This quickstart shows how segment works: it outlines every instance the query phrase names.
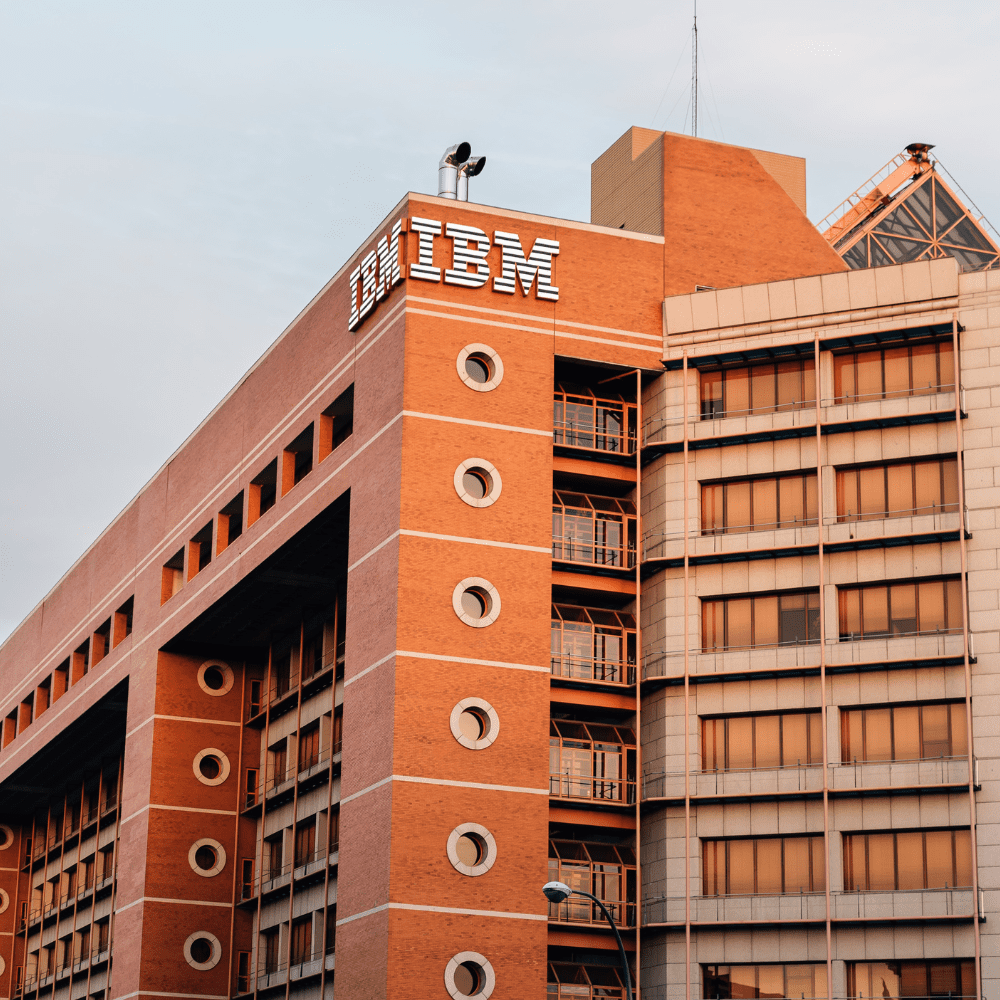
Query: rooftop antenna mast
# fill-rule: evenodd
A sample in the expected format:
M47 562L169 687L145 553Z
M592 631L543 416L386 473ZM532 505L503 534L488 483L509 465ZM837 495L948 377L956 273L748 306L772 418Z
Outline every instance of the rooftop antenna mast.
M697 137L698 133L698 39L697 16L697 0L694 0L694 12L692 46L692 136Z

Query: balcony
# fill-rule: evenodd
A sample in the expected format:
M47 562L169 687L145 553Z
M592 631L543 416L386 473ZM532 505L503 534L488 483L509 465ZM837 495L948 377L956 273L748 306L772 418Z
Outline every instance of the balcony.
M546 1000L625 1000L626 994L619 969L615 967L595 966L557 962L548 964Z
M964 755L913 760L842 763L828 764L828 786L831 795L852 793L858 791L901 788L945 788L966 787L968 783L968 760ZM737 797L767 795L821 794L823 787L822 763L787 767L700 771L691 771L689 785L691 798ZM662 799L683 800L685 792L684 772L647 771L642 778L642 801ZM979 759L973 758L974 784L979 785Z
M621 396L600 398L590 388L560 384L554 394L553 422L555 446L584 451L595 451L616 456L628 456L635 454L637 433L637 405L624 400Z
M553 544L552 557L554 561L593 567L599 571L626 571L635 567L636 543L636 509L631 500L561 491L553 491Z
M551 676L567 680L622 685L634 685L636 676L636 625L634 616L626 612L553 604L551 627Z
M954 384L950 383L913 390L847 397L829 397L820 400L820 421L822 433L834 433L855 428L898 426L915 423L953 420L955 407ZM746 409L725 409L714 400L704 400L700 415L689 414L687 430L689 448L715 447L728 438L731 442L772 440L807 436L815 433L816 419L815 400ZM662 452L680 450L684 439L684 416L679 406L674 406L667 415L648 418L642 427L642 447ZM962 413L966 412L964 387L960 386L959 395Z
M881 663L889 668L933 661L962 663L964 647L962 633L935 630L897 635L889 638L855 640L845 639L827 639L825 643L825 661L828 670L843 671L855 665ZM687 650L690 676L703 678L718 675L751 674L763 671L793 672L801 668L804 672L817 672L820 664L819 642L805 643L782 643L771 646L704 652L699 647ZM684 677L684 649L650 648L643 653L642 679L676 681ZM969 633L969 661L976 662L974 634Z
M554 719L550 724L550 797L609 805L634 805L636 792L635 771L635 736L630 728Z
M335 953L332 948L328 950L317 950L288 964L283 961L276 963L272 968L260 968L244 989L237 989L239 993L250 993L276 986L282 986L286 983L321 975L324 969L331 973L335 967Z
M968 888L941 888L937 889L886 891L831 892L831 919L835 921L932 920L962 920L983 919L982 891L978 909L973 906L973 891ZM691 896L691 921L700 925L796 922L824 922L826 918L825 894L821 892L769 895ZM647 898L643 904L643 925L683 924L685 920L685 897Z
M549 840L548 877L550 881L559 881L597 897L609 911L618 927L634 927L636 916L636 868L634 851L626 844L611 844L564 840ZM572 896L560 903L548 903L549 921L569 924L606 925L606 921L599 907L593 901L580 896Z

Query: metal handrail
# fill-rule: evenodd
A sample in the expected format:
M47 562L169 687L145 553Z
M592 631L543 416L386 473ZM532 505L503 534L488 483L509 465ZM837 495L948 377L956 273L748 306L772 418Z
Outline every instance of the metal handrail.
M564 677L579 680L589 680L626 685L635 684L636 663L625 660L610 660L593 657L578 657L565 654L551 654L551 672L553 676Z
M576 775L557 773L549 776L549 793L552 797L604 801L611 801L624 804L635 804L636 781L632 780L608 778L600 776Z
M595 541L587 542L574 537L553 535L552 559L580 564L607 566L615 568L635 568L635 548L624 542L615 546L599 543ZM603 523L609 520L624 527L624 522L611 518L596 523ZM601 551L606 555L603 560L596 558ZM584 557L588 551L592 554L589 558ZM582 551L582 556L576 553L577 548Z

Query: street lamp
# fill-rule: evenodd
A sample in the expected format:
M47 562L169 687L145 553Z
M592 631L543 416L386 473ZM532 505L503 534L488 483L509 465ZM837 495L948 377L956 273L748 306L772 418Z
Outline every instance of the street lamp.
M626 955L621 937L610 913L600 899L590 893L580 890L573 889L567 884L556 881L551 881L542 886L542 891L549 901L557 904L563 902L571 893L587 897L597 904L614 933L618 946L627 996L627 1000L632 1000L631 979Z

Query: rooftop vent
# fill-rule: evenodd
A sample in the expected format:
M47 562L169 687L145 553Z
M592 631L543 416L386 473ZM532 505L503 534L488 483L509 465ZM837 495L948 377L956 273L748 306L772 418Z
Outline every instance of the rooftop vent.
M446 149L439 163L438 174L438 197L468 202L468 182L470 177L477 176L485 168L486 156L471 157L471 145L467 142L462 142Z

